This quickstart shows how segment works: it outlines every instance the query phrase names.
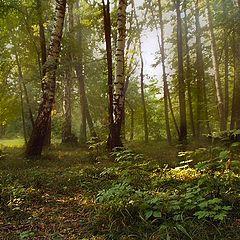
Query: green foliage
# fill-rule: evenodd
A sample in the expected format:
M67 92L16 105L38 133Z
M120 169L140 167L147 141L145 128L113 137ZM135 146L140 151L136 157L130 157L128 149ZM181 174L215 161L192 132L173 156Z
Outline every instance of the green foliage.
M20 240L30 239L34 238L35 234L33 231L25 231L19 234L21 235L19 236L20 238Z

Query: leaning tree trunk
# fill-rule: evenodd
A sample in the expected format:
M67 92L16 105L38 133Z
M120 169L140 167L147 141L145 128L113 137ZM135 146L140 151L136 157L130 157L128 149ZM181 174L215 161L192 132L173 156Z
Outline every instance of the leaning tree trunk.
M26 155L29 157L41 155L43 147L44 140L46 136L47 132L47 128L49 120L55 99L56 72L58 64L61 47L61 41L64 22L65 13L66 7L66 0L57 0L56 3L56 18L53 32L52 32L49 52L45 66L46 66L46 73L42 80L43 88L43 94L42 101L39 108L38 115L34 124L34 127L29 141L27 145L26 151Z
M124 107L124 81L125 77L124 70L124 51L125 47L126 29L126 14L127 0L119 0L118 12L117 27L117 34L118 32L117 41L116 56L115 79L114 83L113 106L113 126L112 135L110 139L109 144L110 149L112 149L116 147L122 147L121 132L122 119Z
M210 35L211 43L212 56L212 60L215 76L214 75L216 93L217 99L218 109L220 120L220 131L225 131L227 126L226 125L226 120L225 115L226 115L225 111L224 100L221 83L218 58L216 41L213 26L213 20L209 2L209 0L206 0L207 13L208 21L208 25Z
M187 129L186 110L185 87L184 71L183 62L183 46L182 27L182 21L180 7L180 0L175 0L175 5L177 16L177 40L178 60L178 73L179 93L180 115L180 134L179 141L183 143L186 143L187 137Z

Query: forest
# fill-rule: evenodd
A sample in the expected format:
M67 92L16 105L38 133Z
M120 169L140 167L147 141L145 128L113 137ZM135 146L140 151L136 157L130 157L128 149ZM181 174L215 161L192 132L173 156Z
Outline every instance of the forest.
M240 234L240 0L32 0L0 0L0 240L38 239L63 240L239 240Z

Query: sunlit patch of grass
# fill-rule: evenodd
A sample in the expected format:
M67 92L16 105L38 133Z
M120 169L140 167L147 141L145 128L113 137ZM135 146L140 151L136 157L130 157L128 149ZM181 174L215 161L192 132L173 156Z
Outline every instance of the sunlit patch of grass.
M25 142L24 143L24 139L20 138L15 138L13 139L0 139L0 149L2 144L3 147L17 148L20 148L24 146Z

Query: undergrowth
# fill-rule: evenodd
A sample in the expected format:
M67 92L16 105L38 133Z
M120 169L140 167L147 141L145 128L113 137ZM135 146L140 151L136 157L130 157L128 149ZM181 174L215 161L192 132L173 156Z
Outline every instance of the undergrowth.
M20 155L13 160L13 156L5 149L2 153L0 176L0 236L4 239L107 239L150 239L154 240L169 239L179 240L190 239L198 240L207 239L238 239L240 232L240 205L239 144L233 144L227 147L219 147L200 148L190 151L178 152L172 162L168 161L163 162L132 151L128 149L117 149L110 155L103 150L104 144L94 144L89 147L92 149L54 148L41 159L28 161Z

